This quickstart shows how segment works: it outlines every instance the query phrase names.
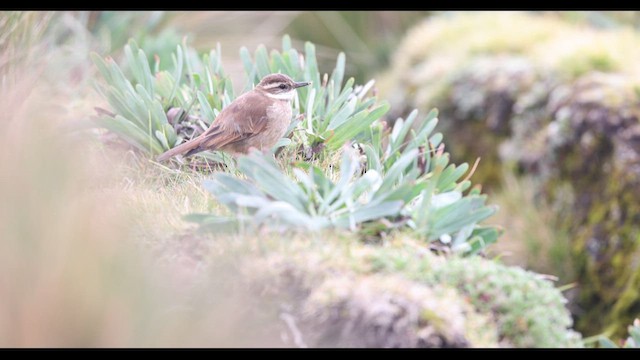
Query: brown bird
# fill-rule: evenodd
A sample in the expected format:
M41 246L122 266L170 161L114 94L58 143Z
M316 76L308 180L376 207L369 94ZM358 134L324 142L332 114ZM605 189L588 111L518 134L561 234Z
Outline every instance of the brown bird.
M241 95L221 111L211 125L204 133L193 139L175 147L160 155L156 160L163 161L179 154L189 156L205 150L220 150L234 154L246 154L251 147L262 151L270 149L285 133L290 123L292 116L291 100L294 98L296 89L311 84L307 82L296 82L286 75L282 74L271 74L264 77L254 89Z

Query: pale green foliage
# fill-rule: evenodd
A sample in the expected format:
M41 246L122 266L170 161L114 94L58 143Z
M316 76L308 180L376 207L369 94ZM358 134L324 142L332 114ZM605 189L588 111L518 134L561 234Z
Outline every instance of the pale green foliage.
M301 54L291 46L290 37L284 36L282 53L274 50L269 54L264 46L258 47L252 59L246 47L241 49L240 54L250 83L256 83L266 74L282 72L299 81L303 80L313 82L310 86L298 89L298 100L295 105L304 116L301 127L305 131L297 133L299 142L311 147L323 142L329 150L337 150L348 141L360 139L374 121L380 118L388 111L389 107L386 103L378 103L376 98L368 95L375 82L371 81L363 86L354 86L354 79L350 78L343 84L345 65L345 53L339 54L334 68L330 76L326 73L323 77L318 68L315 52L315 46L307 41L305 45L305 55Z
M208 125L215 117L216 109L230 102L233 93L230 80L225 76L220 63L220 50L213 50L200 60L192 49L188 49L183 45L178 45L172 58L174 66L173 72L160 71L157 62L153 73L150 68L148 60L143 50L139 49L135 41L131 40L125 47L124 51L131 76L130 80L112 58L103 59L95 53L90 55L108 84L98 86L98 90L108 101L115 113L114 117L103 115L99 120L99 125L117 134L130 144L150 154L159 154L175 146L181 142L177 132L167 119L166 112L169 108L174 107L191 110L197 102L198 117ZM178 122L187 118L185 113L178 116Z
M467 164L457 167L449 163L449 153L424 151L439 144L442 138L441 134L430 135L437 122L436 112L432 111L423 121L416 121L417 112L413 112L406 120L399 119L390 134L382 132L379 125L371 128L369 144L364 145L366 166L359 161L360 155L354 150L345 146L339 168L330 165L325 169L306 163L295 164L291 170L295 176L295 180L288 176L271 157L255 153L239 159L237 168L246 179L223 173L216 173L204 185L218 200L237 215L230 218L201 214L190 215L187 219L210 225L219 226L224 223L246 223L255 226L298 228L313 231L328 228L338 228L367 233L386 232L398 228L411 231L426 241L440 240L444 245L451 245L453 250L468 254L475 253L496 240L499 234L496 228L480 227L477 223L495 213L495 207L485 206L485 197L474 191L464 194L470 185L469 180L459 181L467 170ZM388 146L382 147L382 135L388 136Z
M338 181L333 183L321 168L303 163L292 169L298 181L289 178L272 159L256 153L238 159L238 170L248 177L247 181L223 172L214 174L212 179L204 182L206 188L221 202L237 213L240 220L246 220L255 225L269 224L275 220L284 225L312 230L317 230L328 227L355 229L357 224L389 216L397 216L403 204L403 200L394 198L392 189L385 190L380 187L384 180L375 170L368 171L361 176L357 176L360 166L354 153L350 151L344 151ZM399 186L408 187L406 183ZM248 214L242 213L246 209Z
M220 48L211 51L200 59L195 51L184 44L178 45L172 57L173 71L160 70L159 62L151 69L145 52L137 46L136 41L130 40L124 51L130 77L111 59L104 59L93 53L92 58L106 81L106 85L100 85L98 89L108 101L116 116L102 115L98 124L117 134L133 146L152 155L161 153L181 143L184 137L196 135L196 133L185 135L176 131L178 125L191 115L200 120L202 131L213 121L221 109L235 98L230 80L224 73L220 57ZM294 103L295 113L305 114L302 123L293 122L290 130L297 126L302 130L296 132L294 141L308 148L323 144L327 150L336 150L349 141L361 138L372 123L388 112L388 104L377 102L376 98L368 95L373 85L373 80L364 86L355 86L352 78L343 84L345 61L344 53L339 55L331 76L325 75L322 80L317 64L314 44L306 43L304 56L291 47L290 38L286 35L283 39L283 52L272 51L270 57L263 46L257 48L253 60L245 47L239 51L248 77L247 91L267 74L280 72L288 75L298 81L312 81L312 85L297 90L299 96ZM173 124L169 123L166 114L171 106L183 109ZM290 144L290 141L282 141L276 147Z
M496 207L488 207L484 205L486 198L474 189L467 196L462 195L471 185L470 181L459 179L469 170L466 162L459 166L449 163L449 154L442 152L433 152L441 145L442 133L431 134L437 123L437 112L433 109L425 119L416 121L418 113L415 109L406 119L398 119L387 139L387 145L383 146L380 127L372 127L369 144L364 145L369 167L382 173L394 176L401 175L401 180L405 183L413 184L410 192L403 199L407 205L401 213L410 218L408 225L417 232L431 241L439 239L444 243L451 243L452 247L468 252L476 252L488 244L496 241L499 234L496 228L486 228L477 226L477 222L484 220L496 211Z
M267 74L281 72L298 81L311 81L312 85L299 89L294 105L295 113L304 114L304 120L291 124L292 138L280 141L275 148L295 144L304 151L304 156L319 159L322 167L306 162L283 170L270 156L256 154L239 158L236 171L245 178L217 172L204 186L234 213L229 217L193 213L189 218L215 230L234 228L243 223L311 230L337 228L377 235L398 228L410 230L427 241L439 241L463 253L475 253L498 238L497 229L480 227L478 223L493 214L496 208L485 206L485 198L475 189L465 194L471 183L460 179L468 170L468 165L455 166L444 151L441 134L431 134L437 123L436 110L420 121L416 110L405 119L398 119L391 132L384 131L381 120L389 106L369 94L374 82L355 87L353 78L344 82L345 56L340 54L331 75L320 76L313 43L306 43L304 56L292 47L289 37L285 35L281 52L273 50L269 56L265 47L259 46L252 58L245 47L239 52L249 80L248 85L254 84ZM230 81L223 73L219 49L199 59L195 51L179 44L173 57L174 71L160 71L157 62L152 73L145 53L131 40L124 50L130 75L129 79L112 59L104 60L93 53L93 59L108 84L99 88L116 113L113 117L103 116L99 123L138 148L151 154L164 152L182 141L176 125L194 116L208 126L222 108L234 98ZM171 125L166 114L171 106L183 109ZM344 147L341 164L333 164L330 154ZM360 156L346 144L359 143L365 156Z

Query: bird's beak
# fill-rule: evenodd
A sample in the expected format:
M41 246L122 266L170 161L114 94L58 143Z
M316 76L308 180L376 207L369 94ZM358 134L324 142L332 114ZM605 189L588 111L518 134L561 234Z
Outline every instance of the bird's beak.
M294 84L294 88L297 88L306 86L311 84L311 82L295 82Z

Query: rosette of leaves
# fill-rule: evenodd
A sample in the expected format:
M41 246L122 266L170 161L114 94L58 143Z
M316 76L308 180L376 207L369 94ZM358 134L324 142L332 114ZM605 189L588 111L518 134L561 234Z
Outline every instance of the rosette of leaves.
M418 122L415 110L406 120L398 119L390 133L382 131L382 125L369 128L370 143L364 146L366 165L361 164L359 154L346 145L339 166L327 166L323 168L307 163L293 164L291 177L270 157L256 153L239 158L237 170L244 178L224 173L216 173L204 183L207 190L234 214L230 217L223 217L212 214L192 214L186 218L200 223L206 228L219 229L222 224L251 224L255 226L294 228L312 231L330 228L346 229L368 235L373 231L379 233L400 230L412 231L428 242L437 240L456 251L464 253L475 253L496 240L499 234L496 228L479 226L478 223L494 213L496 208L484 205L486 198L476 189L469 191L470 183L467 179L459 180L468 170L468 164L457 166L449 163L449 155L443 151L441 134L431 134L437 122L436 112L432 111L427 118ZM437 147L440 151L429 151Z
M370 170L359 176L360 168L357 153L346 148L343 153L339 176L335 182L319 167L305 163L297 163L292 169L295 179L288 176L271 157L256 153L239 158L237 168L247 179L243 179L227 173L214 173L212 179L204 182L205 188L213 194L218 201L226 206L237 215L234 220L249 223L257 226L277 224L281 226L315 230L327 228L340 228L356 230L360 224L385 217L393 217L398 215L403 203L390 189L386 189L381 185L394 180L390 178L384 179L376 170ZM207 217L218 218L212 215L204 215L200 218L205 224Z
M345 56L343 52L338 55L335 66L330 75L326 72L323 76L318 68L314 44L305 42L304 54L300 54L291 44L291 39L285 35L282 42L282 51L272 50L269 54L264 46L259 46L252 57L248 49L242 47L240 54L250 83L256 83L267 74L281 72L294 78L312 82L310 86L298 89L294 107L304 116L300 126L301 131L296 132L297 142L316 153L325 148L331 151L337 150L347 142L362 140L373 123L387 113L389 107L386 102L378 102L377 98L369 93L375 82L372 80L362 86L355 86L353 77L343 83L345 68Z
M159 70L159 58L155 61L154 72L150 68L146 54L137 45L135 41L130 40L124 50L127 68L123 69L111 58L104 59L94 53L90 54L107 84L98 84L97 89L108 102L113 112L99 110L98 124L116 134L133 146L150 155L157 155L200 133L206 129L223 106L229 103L234 96L231 82L222 69L219 48L206 54L200 59L193 49L189 49L184 45L177 45L176 51L172 56L174 71Z
M207 128L223 107L229 104L235 98L231 81L225 74L222 66L219 47L200 58L195 51L184 44L178 45L172 57L173 71L161 70L158 57L152 70L144 51L138 47L135 41L131 40L124 48L125 62L121 68L112 58L105 59L94 53L90 55L106 82L97 86L98 90L109 103L111 111L100 111L98 124L116 134L131 145L152 156L159 154L199 134ZM240 54L246 70L248 90L267 74L281 72L299 81L312 81L312 85L298 90L298 97L294 102L294 115L304 114L302 123L293 122L290 131L297 126L301 131L295 131L293 143L300 145L307 154L315 155L324 149L335 151L349 141L363 139L369 127L388 111L388 106L369 94L374 82L370 82L363 86L355 86L353 77L344 82L345 56L341 53L331 74L322 76L317 65L314 45L306 42L304 55L292 48L290 38L286 35L283 39L282 53L275 50L269 55L264 45L259 47L252 58L246 48L241 49ZM277 146L288 145L293 141L282 141Z
M444 244L450 244L453 249L475 252L496 241L499 235L498 228L479 226L478 223L493 214L497 209L491 206L485 206L486 195L481 195L478 187L464 193L472 187L469 179L474 170L465 178L461 179L469 169L468 163L464 163L458 166L450 162L449 154L444 152L443 137L441 133L432 133L438 121L436 110L432 110L425 119L418 119L418 111L414 109L406 119L398 118L390 131L383 132L381 126L371 127L370 144L363 145L369 167L386 174L395 174L394 166L400 159L410 153L416 153L416 158L402 169L402 182L413 184L413 190L406 199L406 205L401 213L410 219L407 225L429 241L439 240Z

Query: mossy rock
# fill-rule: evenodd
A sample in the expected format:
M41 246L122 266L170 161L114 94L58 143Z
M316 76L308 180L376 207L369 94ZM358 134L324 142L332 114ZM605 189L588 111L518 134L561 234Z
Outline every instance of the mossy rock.
M419 109L439 108L441 121L450 152L457 161L473 162L478 155L482 160L473 180L491 189L500 188L501 172L506 168L534 178L540 198L558 209L558 225L573 236L572 245L578 279L578 293L571 307L578 319L578 329L590 335L606 330L620 337L624 334L626 324L639 314L640 298L637 291L640 251L640 83L640 34L627 27L603 30L570 23L549 14L503 13L487 13L478 14L460 13L427 19L408 33L394 57L392 65L379 82L380 92L390 99L398 117L415 106Z
M408 108L431 108L440 104L430 103L440 92L449 87L451 76L472 59L500 55L526 59L541 69L552 73L562 81L574 79L591 71L622 72L635 76L640 75L640 65L634 60L640 58L640 36L630 28L602 30L571 24L551 14L534 15L520 12L495 12L463 13L429 17L409 31L394 54L390 69L383 74L378 83L380 92L392 102L392 107L408 105Z
M582 347L580 335L571 330L572 320L565 306L566 300L550 281L539 275L478 257L466 258L436 256L410 239L401 237L386 246L364 245L354 240L339 241L327 239L322 244L301 240L284 245L280 239L270 244L265 240L259 255L244 258L241 262L242 278L263 299L268 298L296 326L290 338L296 337L307 346L322 347Z
M446 135L447 145L455 161L473 163L477 157L481 157L481 164L474 174L474 181L491 188L500 183L502 166L498 145L510 138L513 132L511 120L519 108L524 106L523 102L528 101L531 93L548 91L549 81L527 59L517 56L499 55L497 56L480 56L465 63L462 69L452 74L447 90L441 92L434 101L439 105L443 131Z

